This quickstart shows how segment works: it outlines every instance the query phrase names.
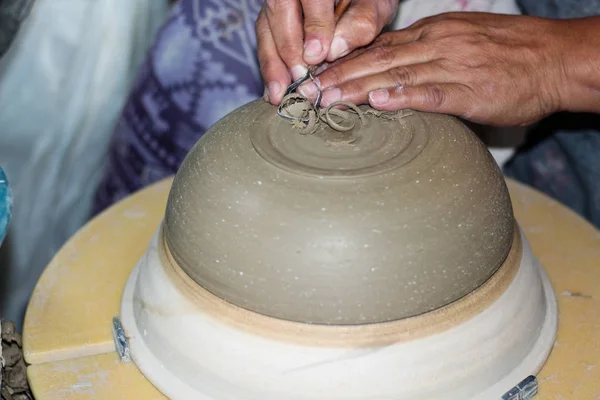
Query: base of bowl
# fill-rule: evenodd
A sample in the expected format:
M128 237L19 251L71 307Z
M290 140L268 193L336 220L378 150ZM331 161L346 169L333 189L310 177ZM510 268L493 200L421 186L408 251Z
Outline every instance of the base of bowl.
M550 281L532 251L524 235L518 230L516 240L521 250L514 262L504 264L495 275L511 278L504 286L500 279L443 309L404 320L380 324L345 326L311 325L279 320L256 314L225 302L194 284L165 254L160 229L128 280L122 300L121 318L129 343L132 359L148 380L170 399L221 400L313 400L330 399L409 400L498 399L525 377L536 374L544 364L554 344L557 328L557 304ZM486 290L489 301L478 300L478 293ZM501 293L491 297L494 288L501 288Z

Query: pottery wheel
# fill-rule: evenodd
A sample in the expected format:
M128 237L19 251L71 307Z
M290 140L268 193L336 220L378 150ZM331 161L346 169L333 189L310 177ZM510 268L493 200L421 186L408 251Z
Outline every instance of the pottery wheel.
M134 364L119 362L110 329L112 318L119 313L123 289L136 263L143 255L163 216L171 184L170 178L125 199L93 220L63 247L41 277L28 307L24 330L24 351L28 364L28 377L37 400L81 400L128 399L167 400L144 376ZM592 317L600 312L600 301L595 294L600 286L600 270L596 267L600 255L600 232L563 206L534 190L509 180L508 184L517 218L532 246L535 254L543 263L555 287L561 313L557 341L549 360L539 374L540 388L539 400L563 399L594 399L600 392L600 345L600 319Z
M557 323L557 308L552 286L514 217L506 183L491 155L475 135L454 117L410 111L382 114L367 107L333 111L296 107L304 117L290 122L261 100L243 106L213 126L188 154L174 180L163 222L129 279L121 303L122 334L116 334L122 356L129 356L152 383L173 400L195 399L200 400L322 400L413 400L498 399L526 376L538 373L553 347Z

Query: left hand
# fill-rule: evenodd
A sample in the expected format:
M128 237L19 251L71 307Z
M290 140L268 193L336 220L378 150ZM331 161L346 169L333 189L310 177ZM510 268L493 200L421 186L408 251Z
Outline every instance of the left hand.
M334 17L335 0L265 0L256 22L257 48L261 74L266 84L265 100L278 105L284 95L285 88L292 82L305 75L309 65L316 65L325 60L333 61L348 54L353 50L371 43L396 14L398 7L398 0L354 0L336 25Z
M561 91L566 89L564 83L566 79L563 55L573 43L568 41L570 24L564 22L530 17L475 13L450 13L424 19L406 29L381 35L371 46L353 53L332 65L317 77L324 91L323 106L339 100L361 104L368 103L378 110L395 110L407 108L428 112L437 112L456 115L471 121L501 126L530 124L561 108ZM316 89L313 83L306 83L298 91L313 100Z

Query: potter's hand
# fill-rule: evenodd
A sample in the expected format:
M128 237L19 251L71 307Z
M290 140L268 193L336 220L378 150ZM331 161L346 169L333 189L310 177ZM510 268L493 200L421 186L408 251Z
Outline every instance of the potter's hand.
M266 85L265 98L275 104L280 102L288 85L305 74L307 70L307 65L316 65L325 60L333 61L359 47L370 44L395 15L398 7L398 0L355 0L336 26L334 19L334 10L335 0L266 0L256 22L256 31L260 69Z
M551 113L561 111L600 112L600 21L598 17L576 20L548 20L523 16L512 16L476 13L451 13L425 19L404 30L383 34L369 47L351 54L328 68L317 77L325 90L322 102L324 106L336 100L344 100L356 103L370 103L372 107L382 110L414 109L422 111L453 114L475 122L497 125L525 125L536 121ZM299 92L312 99L315 88L311 82L299 87Z

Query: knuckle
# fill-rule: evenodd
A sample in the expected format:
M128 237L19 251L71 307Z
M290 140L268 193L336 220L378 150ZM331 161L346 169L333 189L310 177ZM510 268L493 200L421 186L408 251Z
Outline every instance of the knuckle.
M470 120L477 116L477 112L476 107L475 107L471 104L470 104L466 106L465 110L461 113L460 117L464 118L465 119Z
M338 86L346 96L346 98L368 93L372 87L370 84L368 79L359 79L355 80L349 81Z
M431 86L427 91L425 97L426 102L431 105L437 109L441 108L446 104L447 100L447 96L445 91L438 86Z
M280 43L278 45L278 50L282 55L289 54L296 52L298 50L297 48L291 40L285 39L284 39L280 37L279 39Z
M284 15L290 10L297 10L297 4L298 0L265 0L263 8L267 14L267 16L271 18L279 16Z
M370 52L371 57L374 63L380 67L384 68L392 64L394 57L393 51L387 46L374 47Z
M341 68L337 67L332 68L328 69L319 77L322 85L327 86L334 86L344 81L345 76Z
M442 22L436 21L432 21L432 22L423 26L423 33L425 37L431 36L435 37L441 34L447 33L446 32L447 26L445 22L443 20Z
M437 19L433 20L429 23L424 26L424 34L436 37L444 37L444 36L462 33L466 31L470 28L470 23L465 21L448 17L448 18Z
M392 44L394 40L393 34L389 32L385 32L378 36L373 43L372 47L374 48L377 47L388 46Z
M469 56L464 54L463 55L453 54L446 57L439 61L440 66L448 71L457 72L466 72L470 70L477 65L476 60Z
M424 34L436 29L439 24L444 18L444 14L437 14L439 15L428 16L421 19L416 22L412 25L412 28L422 30Z
M305 33L308 32L319 32L324 31L329 29L331 24L329 24L326 20L319 18L314 18L310 19L306 19L304 26Z
M301 60L301 50L295 44L290 41L285 40L278 45L278 52L283 60L289 67L293 67L296 64L302 62L297 60L300 58Z
M266 27L268 26L268 21L266 21L266 17L263 14L259 15L255 22L254 26L255 26L256 35L259 37L263 35Z
M367 12L356 15L352 21L352 35L354 36L355 42L359 45L364 45L372 42L376 37L379 32L379 25L376 14L371 13L365 13Z
M259 57L259 68L263 76L269 76L273 75L276 71L277 67L275 61L270 58L263 57Z
M447 71L452 73L463 72L469 69L469 67L463 63L461 59L454 57L442 57L437 63L440 69Z
M264 7L263 7L256 18L254 26L255 26L256 35L259 36L263 34L270 29L269 26L268 18L265 11Z
M264 5L264 6L268 12L273 12L277 7L279 1L280 4L281 0L265 0Z
M389 78L393 82L395 86L412 86L417 84L417 78L415 72L411 68L405 67L396 67L398 68L393 68L388 71Z

